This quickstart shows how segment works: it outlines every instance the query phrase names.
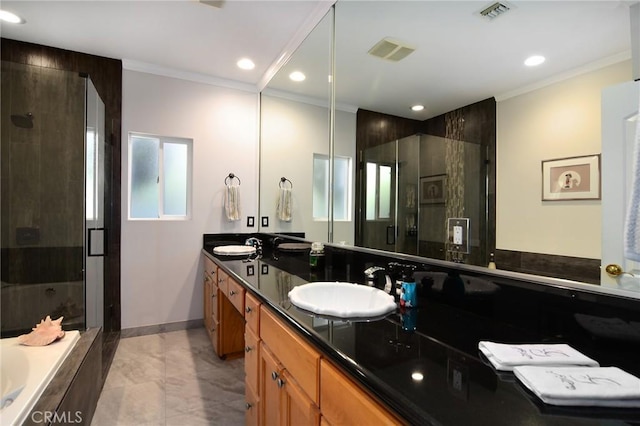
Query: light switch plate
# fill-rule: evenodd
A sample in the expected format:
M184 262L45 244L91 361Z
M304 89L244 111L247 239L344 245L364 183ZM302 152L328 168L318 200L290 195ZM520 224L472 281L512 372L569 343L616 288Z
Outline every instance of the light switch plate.
M448 218L448 251L467 254L470 252L469 239L469 218Z

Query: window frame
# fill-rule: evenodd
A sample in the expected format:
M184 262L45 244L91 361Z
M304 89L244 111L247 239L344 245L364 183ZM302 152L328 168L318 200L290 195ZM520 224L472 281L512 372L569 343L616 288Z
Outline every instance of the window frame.
M146 133L130 131L128 134L128 162L127 166L128 172L128 195L127 220L132 221L186 221L191 220L192 216L193 173L193 139L181 137L172 137ZM132 158L133 138L145 138L158 140L158 176L157 180L158 196L158 217L131 217L132 179ZM185 215L172 215L164 214L164 151L164 144L174 144L183 145L187 146L186 197L185 203L186 211Z

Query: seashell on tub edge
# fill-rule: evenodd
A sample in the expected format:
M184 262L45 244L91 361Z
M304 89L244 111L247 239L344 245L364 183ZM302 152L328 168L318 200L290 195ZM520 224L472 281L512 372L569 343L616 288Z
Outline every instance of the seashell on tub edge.
M17 343L28 346L45 346L65 336L65 333L62 329L61 324L63 317L60 317L56 320L52 320L49 315L45 319L41 320L39 324L36 325L29 334L25 334L18 337Z

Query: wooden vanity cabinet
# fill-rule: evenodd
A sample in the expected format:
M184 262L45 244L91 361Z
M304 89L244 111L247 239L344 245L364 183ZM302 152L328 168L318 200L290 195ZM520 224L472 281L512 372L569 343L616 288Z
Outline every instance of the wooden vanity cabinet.
M244 314L245 318L245 379L246 409L245 422L246 426L256 426L260 424L260 416L259 379L259 371L260 359L259 354L261 341L259 335L259 325L260 307L261 303L253 296L249 292L245 292Z
M204 255L204 324L215 352L220 358L242 356L244 349L244 317L226 296L228 292L230 277L212 261Z
M319 398L319 376L320 354L278 319L263 305L260 309L260 338L262 342L260 346L259 383L260 413L260 424L269 425L319 425L320 421Z
M363 390L353 381L328 361L323 359L320 364L320 383L323 424L336 426L357 424L370 425L400 425L404 424Z

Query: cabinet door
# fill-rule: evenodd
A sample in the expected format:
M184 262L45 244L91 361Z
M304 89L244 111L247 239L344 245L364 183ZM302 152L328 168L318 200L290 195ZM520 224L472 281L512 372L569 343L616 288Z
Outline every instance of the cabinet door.
M260 347L259 344L259 338L252 332L250 328L246 327L245 330L245 357L244 357L246 381L247 386L251 388L255 393L259 388L259 367L260 363L259 352Z
M292 377L288 373L285 369L281 374L280 380L277 383L281 391L281 416L282 424L288 426L316 426L320 424L320 412L318 408L309 398Z
M245 426L257 426L260 424L259 419L259 415L260 403L259 399L256 394L247 383L246 386L245 421Z
M260 382L259 386L260 410L259 418L262 425L272 426L280 424L280 390L278 387L277 381L282 371L274 355L267 349L265 345L261 343L260 348Z
M246 292L245 299L245 320L247 325L254 333L259 334L259 330L260 309L261 303L253 296L248 292Z
M375 425L398 425L403 424L397 418L371 397L355 383L323 358L321 362L320 386L321 394L322 414L328 423L335 425L350 424Z
M210 294L211 292L210 283L211 279L208 273L205 272L203 278L203 317L204 325L205 329L210 330L211 312L211 298Z

